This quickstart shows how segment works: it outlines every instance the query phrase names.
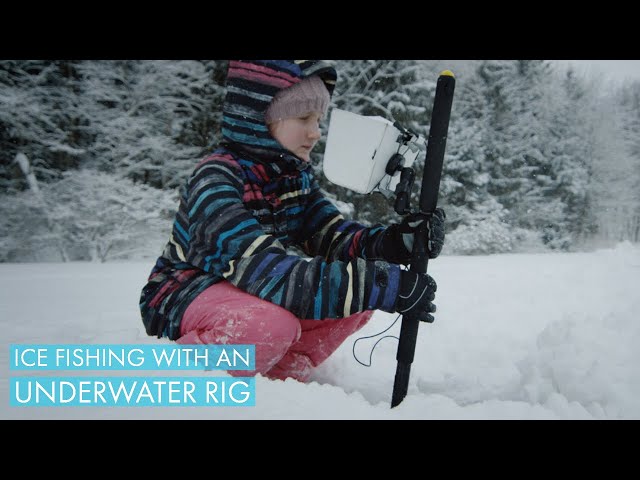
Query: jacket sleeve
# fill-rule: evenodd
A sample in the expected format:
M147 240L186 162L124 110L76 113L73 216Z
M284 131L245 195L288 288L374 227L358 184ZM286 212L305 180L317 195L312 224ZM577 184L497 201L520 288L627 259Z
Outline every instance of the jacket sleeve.
M349 261L358 257L368 260L384 260L382 245L383 235L387 228L380 224L367 227L354 221L345 220L333 203L323 195L315 179L311 187L311 192L305 213L302 231L300 237L300 246L307 255L312 256L320 255L328 261Z
M399 285L400 269L397 265L355 257L347 261L327 262L322 256L315 256L309 260L288 253L276 237L266 234L257 220L243 204L244 184L241 171L234 162L211 161L197 168L189 183L186 199L189 230L189 245L184 253L186 261L203 270L224 278L242 290L283 307L302 319L343 318L359 311L378 309L393 313Z

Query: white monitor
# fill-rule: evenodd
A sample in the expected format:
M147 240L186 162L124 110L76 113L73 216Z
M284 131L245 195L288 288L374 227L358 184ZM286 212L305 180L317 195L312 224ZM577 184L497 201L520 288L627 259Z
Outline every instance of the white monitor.
M384 172L390 159L396 153L402 154L405 159L403 167L411 167L420 151L419 144L424 144L424 138L399 130L390 120L377 116L364 116L334 108L331 113L330 122L323 162L323 170L327 179L335 184L363 194L379 191L387 196L393 194L400 179L400 173L396 172L391 177Z

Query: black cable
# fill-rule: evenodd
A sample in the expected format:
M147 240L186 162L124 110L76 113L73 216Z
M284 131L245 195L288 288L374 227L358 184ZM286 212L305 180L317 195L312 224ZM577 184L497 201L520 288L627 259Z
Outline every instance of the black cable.
M357 342L361 340L370 338L374 338L384 333L393 327L398 320L402 315L398 315L392 324L384 330L374 335L370 336L361 337L355 340L353 344L352 353L356 361L362 365L366 367L370 367L372 363L372 358L373 352L375 348L379 342L386 338L395 338L397 341L400 338L392 335L385 336L379 339L373 346L370 352L369 364L365 364L358 359L355 353L355 346Z

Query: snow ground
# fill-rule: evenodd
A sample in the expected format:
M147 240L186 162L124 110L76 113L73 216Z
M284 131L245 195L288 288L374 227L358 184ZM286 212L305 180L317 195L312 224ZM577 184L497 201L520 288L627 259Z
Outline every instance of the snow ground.
M385 338L374 351L372 367L363 367L352 356L354 340L383 331L396 317L379 311L365 328L346 341L329 360L317 368L309 384L256 378L256 407L9 407L9 377L19 373L9 370L9 344L156 344L169 341L146 336L138 312L138 296L153 262L135 263L0 264L0 325L2 330L0 419L640 419L640 294L640 246L624 243L613 249L584 253L511 254L484 256L444 256L429 263L429 272L438 282L436 323L421 324L408 394L400 406L390 409L397 341ZM366 364L376 337L357 342L355 349L359 359ZM387 333L399 334L399 322ZM182 372L178 375L199 375L203 372ZM114 372L109 375L131 375L131 372ZM146 376L168 372L145 372Z

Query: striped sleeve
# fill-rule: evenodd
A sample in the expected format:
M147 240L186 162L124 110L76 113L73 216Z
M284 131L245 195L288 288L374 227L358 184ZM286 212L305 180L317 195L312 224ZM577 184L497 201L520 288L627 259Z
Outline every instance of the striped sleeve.
M377 309L393 312L399 284L400 270L398 266L384 262L353 258L348 261L329 262L319 255L310 260L288 254L283 246L274 236L266 234L257 220L243 204L244 183L241 172L232 160L218 159L198 166L192 177L187 194L188 246L185 253L186 261L205 271L222 277L244 291L283 307L303 319L343 318L359 311Z
M370 227L366 227L359 223L344 219L333 203L322 194L316 181L314 180L303 223L302 242L301 246L305 253L310 256L319 255L330 261L338 260L347 261L358 257L367 260L383 260L382 247L382 240L386 227L379 224Z

